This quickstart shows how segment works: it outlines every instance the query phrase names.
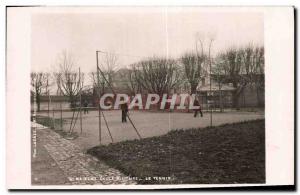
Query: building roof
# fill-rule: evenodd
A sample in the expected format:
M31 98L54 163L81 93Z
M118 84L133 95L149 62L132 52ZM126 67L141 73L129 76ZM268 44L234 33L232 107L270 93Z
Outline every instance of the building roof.
M223 91L232 91L236 89L232 86L227 84L223 84L222 83L221 88L220 90ZM197 91L210 91L210 85L208 84L202 86L198 86ZM211 89L213 91L219 91L219 90L219 86L217 84L213 84L212 82Z

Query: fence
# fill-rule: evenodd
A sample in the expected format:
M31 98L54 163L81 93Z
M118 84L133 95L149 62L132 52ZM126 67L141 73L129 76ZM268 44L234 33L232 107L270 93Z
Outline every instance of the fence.
M71 108L69 103L65 102L43 102L42 110L36 114L36 121L41 124L49 127L69 139L74 139L79 136L83 140L88 133L91 140L86 139L87 142L93 142L93 145L103 144L109 143L118 141L118 137L123 136L124 129L136 138L141 138L139 131L139 129L144 136L144 123L150 121L149 119L142 118L137 115L132 117L133 121L128 114L128 124L121 124L121 110L109 111L99 109L99 106L94 107L91 101L87 108L81 105L83 104L78 103L76 108ZM232 108L232 99L230 95L214 96L200 95L199 98L203 111L210 111L217 112L224 111L226 112ZM191 112L193 110L170 110L168 109L160 110L157 105L153 105L151 110L143 110L147 113L138 113L143 116L153 114L148 112ZM155 127L155 121L161 119L157 117L152 122ZM130 111L130 115L136 112ZM160 115L165 113L160 113L156 116L162 116ZM136 121L137 126L134 125ZM139 121L138 118L142 120Z
M45 104L49 105L39 112L33 115L34 110L32 110L32 116L31 120L33 120L33 116L34 116L37 122L54 130L58 133L64 136L68 139L74 139L83 134L92 132L96 135L95 131L98 131L98 143L102 144L102 138L108 135L110 142L114 142L114 139L111 133L110 126L107 121L107 117L109 118L113 116L110 112L106 112L100 109L99 106L95 107L92 106L86 107L79 103L79 107L70 108L63 107L63 103L52 102L48 104L47 101ZM132 130L135 132L138 138L142 138L140 134L129 115L127 115L127 119L132 126ZM120 111L116 111L118 117Z

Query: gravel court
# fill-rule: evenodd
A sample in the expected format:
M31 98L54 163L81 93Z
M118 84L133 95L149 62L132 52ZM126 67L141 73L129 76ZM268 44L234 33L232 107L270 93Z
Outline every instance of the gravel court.
M129 115L140 134L143 138L163 135L174 129L182 129L202 127L206 127L210 125L210 113L205 112L203 117L199 116L195 118L193 116L193 112L187 113L169 112L157 112L135 111L130 111ZM84 150L99 145L98 111L90 111L88 115L82 112L82 125L83 133L80 135L80 119L77 120L73 131L79 133L79 137L71 141ZM127 118L127 123L121 123L121 111L117 110L113 111L103 111L114 141L115 142L138 139L138 136ZM224 124L264 118L264 112L236 112L213 113L213 125L216 126ZM101 122L101 144L108 144L112 142L102 115ZM64 112L63 117L65 121L63 127L65 131L69 131L71 119L73 114L72 112ZM56 112L53 117L60 118L60 112ZM48 115L44 113L43 115Z

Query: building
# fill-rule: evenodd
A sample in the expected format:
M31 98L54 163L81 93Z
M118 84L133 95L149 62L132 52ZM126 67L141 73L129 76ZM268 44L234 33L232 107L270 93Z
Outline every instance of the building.
M232 83L219 83L212 79L210 84L210 80L209 76L201 80L197 88L197 94L201 102L203 109L209 109L211 106L213 109L228 108L233 108L234 106L233 101L234 97L233 97L237 89L233 87ZM249 107L264 107L264 89L259 89L253 85L250 84L245 86L238 97L238 107L242 108Z

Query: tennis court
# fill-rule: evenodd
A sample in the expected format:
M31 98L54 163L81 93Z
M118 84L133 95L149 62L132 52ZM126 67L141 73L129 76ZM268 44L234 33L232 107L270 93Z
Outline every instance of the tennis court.
M198 116L195 119L192 112L188 113L168 112L158 112L136 111L130 111L129 115L138 132L142 138L157 136L165 134L174 129L184 129L191 128L206 127L210 125L210 113L204 113L203 117ZM80 117L76 120L75 120L77 113L76 111L73 118L73 112L62 112L63 120L63 131L70 131L71 121L73 132L76 132L80 135L75 139L71 141L79 146L84 150L100 144L99 135L99 115L98 111L89 111L88 115L82 112L82 134L81 132ZM140 139L131 123L127 119L127 123L121 123L121 111L117 110L113 111L103 111L101 118L101 144L108 144L113 142L117 142L136 139ZM217 113L213 113L213 125L216 126L223 124L264 118L264 112L232 112ZM59 112L55 112L49 116L59 119L62 114ZM39 115L47 116L47 113L40 113ZM58 123L56 129L61 129ZM111 137L109 133L108 128L110 129ZM105 118L104 121L103 114Z

